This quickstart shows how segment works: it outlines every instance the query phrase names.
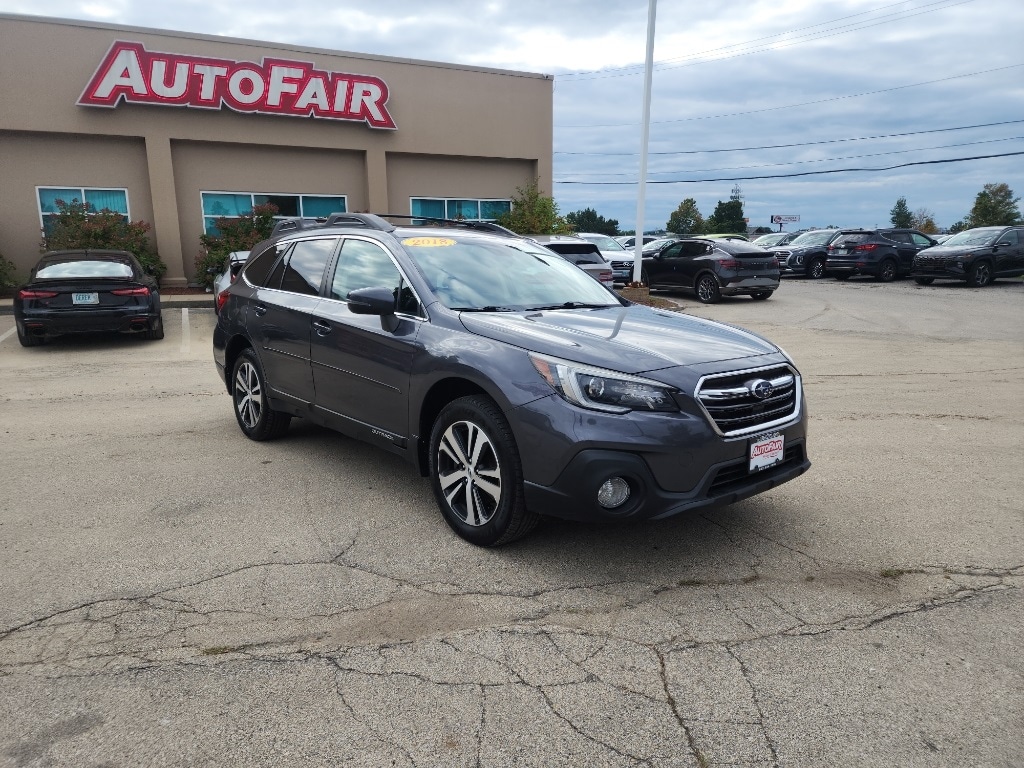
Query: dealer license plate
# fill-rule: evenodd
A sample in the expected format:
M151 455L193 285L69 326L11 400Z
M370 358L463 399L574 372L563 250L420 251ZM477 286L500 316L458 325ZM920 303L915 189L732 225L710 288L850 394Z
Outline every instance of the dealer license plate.
M73 293L72 298L74 305L94 305L99 304L99 300L98 293L94 292L89 293Z
M784 436L780 432L757 436L750 442L749 457L749 471L754 472L763 470L782 462L784 455Z

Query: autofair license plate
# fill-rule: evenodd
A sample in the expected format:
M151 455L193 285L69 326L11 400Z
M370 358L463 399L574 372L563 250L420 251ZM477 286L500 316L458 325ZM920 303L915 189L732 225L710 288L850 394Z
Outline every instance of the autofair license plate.
M763 470L781 462L784 455L784 436L780 433L772 433L754 438L750 443L749 458L749 471L754 472Z
M73 304L78 305L95 305L99 303L98 293L94 292L89 293L73 293L72 300L73 298Z

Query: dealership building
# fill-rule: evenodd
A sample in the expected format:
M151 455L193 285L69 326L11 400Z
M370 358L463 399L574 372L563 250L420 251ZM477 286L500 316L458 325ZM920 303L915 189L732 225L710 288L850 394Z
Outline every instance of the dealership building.
M151 237L168 269L163 283L181 286L193 281L201 234L213 231L217 217L243 215L261 203L275 203L281 216L319 217L339 210L489 220L508 210L516 189L536 180L543 191L552 189L552 76L285 45L273 43L23 15L0 14L0 251L23 277L39 257L42 235L57 210L56 200L76 200L152 224Z

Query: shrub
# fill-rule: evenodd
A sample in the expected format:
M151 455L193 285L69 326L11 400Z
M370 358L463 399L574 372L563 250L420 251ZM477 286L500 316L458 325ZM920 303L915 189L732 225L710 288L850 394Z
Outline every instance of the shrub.
M84 248L123 250L134 254L145 270L159 280L166 272L166 267L151 244L148 234L152 226L144 221L126 221L122 214L106 209L95 211L92 206L74 199L70 203L57 199L56 204L59 212L54 216L51 232L42 236L41 251L80 249Z
M221 217L215 220L215 225L220 234L216 235L203 234L199 237L204 248L195 259L196 271L195 280L206 287L212 287L215 276L226 268L228 253L249 250L259 242L269 237L275 224L274 217L278 212L277 206L271 204L255 205L251 213L238 217Z
M0 252L0 293L12 288L18 284L15 267L13 263L7 259Z
M512 198L512 208L510 212L501 215L495 222L519 234L568 234L574 231L572 226L564 217L560 216L558 206L552 197L541 195L537 182L533 181L523 187L517 188L517 195Z

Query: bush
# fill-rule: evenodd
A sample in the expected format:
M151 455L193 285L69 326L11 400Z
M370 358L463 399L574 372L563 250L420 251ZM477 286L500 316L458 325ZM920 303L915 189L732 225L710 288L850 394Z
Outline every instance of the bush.
M89 204L73 199L70 203L57 199L56 204L59 212L53 218L53 225L50 234L44 234L41 246L42 251L81 249L108 249L128 251L135 255L145 270L159 280L166 272L166 266L153 248L148 235L152 225L144 221L126 221L123 215L105 208L97 212Z
M274 217L278 212L277 206L271 204L255 205L251 213L238 217L221 217L215 220L215 225L220 234L215 236L206 234L199 236L204 249L195 258L196 271L195 280L206 287L212 287L215 276L226 268L228 253L249 250L259 242L269 237L275 224Z
M15 267L13 263L5 258L0 252L0 292L4 292L15 287L18 283Z
M512 198L512 208L510 212L501 215L495 222L519 234L568 234L574 231L572 226L560 215L557 204L552 197L542 195L535 180L524 187L517 188L517 196Z

